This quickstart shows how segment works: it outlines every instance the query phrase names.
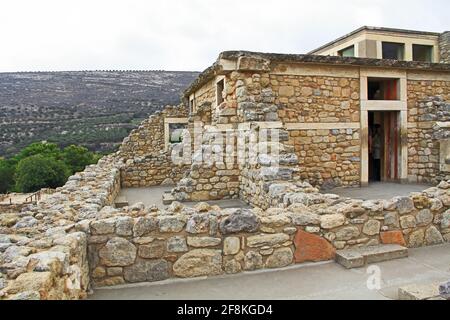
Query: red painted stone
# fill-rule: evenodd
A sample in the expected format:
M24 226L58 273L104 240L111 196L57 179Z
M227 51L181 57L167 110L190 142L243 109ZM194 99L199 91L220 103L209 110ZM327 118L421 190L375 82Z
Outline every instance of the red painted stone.
M397 244L402 246L406 246L406 242L403 235L402 231L385 231L387 232L382 232L380 233L381 243L384 244Z
M336 251L334 247L325 239L317 235L306 232L301 229L299 229L296 234L294 241L295 247L296 249L294 255L296 263L307 262L307 261L316 262L321 261L330 260L334 259Z

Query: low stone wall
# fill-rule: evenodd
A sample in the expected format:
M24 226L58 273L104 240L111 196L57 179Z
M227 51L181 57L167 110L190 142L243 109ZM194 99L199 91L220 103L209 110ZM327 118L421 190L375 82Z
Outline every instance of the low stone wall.
M194 208L184 207L176 201L167 210L149 209L139 205L119 210L104 208L101 212L109 218L92 221L88 228L89 257L92 278L96 286L104 286L147 281L156 281L174 277L184 278L254 270L264 268L277 268L308 261L320 261L333 259L337 249L393 243L414 247L450 242L450 180L418 193L414 193L407 197L395 197L390 200L372 200L366 201L342 198L332 194L321 194L305 182L301 190L294 187L279 188L272 193L273 200L278 199L279 208L261 209L222 209L201 202Z
M85 298L90 287L89 262L87 256L87 236L84 228L89 225L90 219L97 217L101 208L112 204L120 189L120 161L110 155L100 160L98 164L90 166L83 172L71 176L65 186L57 189L55 193L34 205L30 205L15 213L0 213L0 299L76 299Z

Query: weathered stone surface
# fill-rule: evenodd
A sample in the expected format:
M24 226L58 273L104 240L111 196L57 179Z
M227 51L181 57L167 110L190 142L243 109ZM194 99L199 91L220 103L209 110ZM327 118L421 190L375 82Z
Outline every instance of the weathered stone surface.
M39 292L41 299L45 299L45 297L49 290L52 286L54 277L53 277L51 272L26 272L28 273L23 273L16 278L16 280L11 282L5 290L10 294L15 294L30 291Z
M394 207L400 214L401 215L409 213L415 210L414 203L414 201L409 197L395 197L391 200L393 200Z
M106 220L93 221L90 225L92 234L95 235L113 234L115 231L115 219L104 219Z
M261 224L267 227L273 228L280 227L287 225L291 222L290 218L285 214L280 214L276 215L268 216L264 217L261 217Z
M394 212L386 212L384 215L384 223L386 226L397 227L397 229L400 225L400 223L398 213Z
M228 237L224 239L224 243L223 248L224 255L232 255L237 254L240 250L240 239L237 237Z
M432 245L439 244L444 242L444 240L441 234L438 229L434 226L430 226L425 232L425 241L426 245Z
M406 242L404 238L403 234L401 231L397 230L398 231L391 231L381 232L380 234L381 242L384 244L397 244L402 246L406 246Z
M399 288L398 292L399 300L428 300L439 296L439 283L432 283L430 284L423 284L419 285L417 284L413 284Z
M253 232L257 231L260 223L260 219L250 210L246 209L241 209L234 213L229 216L221 221L219 227L222 234L229 234L241 232Z
M108 267L106 271L108 276L121 276L123 273L123 268L121 267Z
M208 214L194 214L188 219L186 227L186 231L189 233L194 234L203 233L207 233L209 229L210 220Z
M364 234L371 236L374 235L379 234L381 226L381 223L377 220L370 220L364 224L363 230L362 230Z
M147 235L153 231L156 231L158 228L158 223L155 217L141 217L139 218L138 218L133 228L133 235L136 237L141 237Z
M95 280L95 283L96 287L101 287L112 286L121 285L125 283L125 281L123 277L121 276L114 276L110 277L104 278L100 280Z
M350 240L359 236L360 235L360 231L358 227L354 226L347 226L349 227L344 227L336 232L336 240Z
M221 243L221 239L220 238L206 237L187 237L187 244L190 246L199 248L208 247L212 247L217 246Z
M413 228L416 227L416 221L413 215L407 215L405 216L400 217L400 224L403 229L409 228Z
M420 226L425 226L430 224L433 220L433 215L429 209L424 209L420 211L419 212L416 216L417 225Z
M345 221L345 216L341 214L326 214L328 215L323 215L320 217L321 221L320 223L322 228L327 229L332 229L343 225Z
M408 243L408 247L419 247L423 245L425 235L424 230L420 229L419 230L413 231L409 236Z
M304 262L311 261L315 262L320 261L330 260L334 259L336 251L334 247L325 239L317 235L311 234L304 231L300 229L298 230L294 240L295 247L296 249L294 255L296 263L300 263Z
M134 222L133 218L129 217L118 217L116 223L116 234L119 236L132 236L133 234L133 228Z
M268 268L279 268L287 266L291 264L293 259L293 255L291 249L289 248L280 248L274 250L273 254L270 255L267 259L265 265Z
M172 232L174 233L179 232L184 229L184 227L186 223L185 217L184 216L176 215L172 215L168 216L163 216L159 217L159 228L160 232Z
M263 266L263 260L262 255L254 251L250 251L245 254L244 261L244 269L250 271L262 268Z
M241 272L242 268L241 264L237 261L233 259L232 260L226 261L224 265L224 269L225 273L229 274L233 274Z
M166 244L162 241L156 241L151 243L143 245L140 245L138 249L138 254L140 257L149 259L156 258L161 258L165 254Z
M276 233L278 234L264 234L252 236L247 237L247 246L252 247L272 246L283 243L289 240L289 236L285 234L281 233Z
M170 238L167 240L167 252L172 252L176 253L180 252L184 252L188 251L187 243L186 242L186 238L179 236L175 236Z
M220 250L208 249L195 249L183 255L174 263L173 268L174 274L179 277L193 277L209 275L217 275L222 273L222 256Z
M107 242L105 246L100 249L99 254L102 264L109 266L126 266L131 265L135 261L137 250L135 246L130 242L123 238L115 237Z
M169 276L169 266L168 262L162 259L154 260L146 260L138 258L135 263L131 266L124 268L124 279L128 282L132 282L157 281L167 279Z
M295 212L290 215L293 223L298 226L316 225L320 224L320 216L314 213L310 212Z

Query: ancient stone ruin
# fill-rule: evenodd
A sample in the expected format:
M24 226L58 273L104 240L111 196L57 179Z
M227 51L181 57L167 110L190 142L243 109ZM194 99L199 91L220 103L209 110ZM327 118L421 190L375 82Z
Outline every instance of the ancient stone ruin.
M44 200L15 211L0 214L0 298L5 299L81 299L97 287L178 278L232 274L266 268L281 268L297 263L336 260L349 268L374 261L373 255L388 248L395 257L405 256L410 248L450 242L450 64L330 56L269 54L233 51L224 53L187 89L179 106L170 106L148 118L124 140L120 150L71 177L66 184ZM343 197L323 191L335 186L356 187L370 183L369 134L374 122L383 126L386 142L381 178L388 181L429 183L424 190L386 200L360 200ZM175 183L171 192L161 195L168 207L146 206L141 203L120 206L115 204L121 188L156 186ZM388 100L371 100L369 87L395 84L395 98ZM242 199L250 208L224 208L206 202L221 199ZM361 255L352 260L346 255L351 248L361 250ZM192 206L183 205L184 201L197 202Z

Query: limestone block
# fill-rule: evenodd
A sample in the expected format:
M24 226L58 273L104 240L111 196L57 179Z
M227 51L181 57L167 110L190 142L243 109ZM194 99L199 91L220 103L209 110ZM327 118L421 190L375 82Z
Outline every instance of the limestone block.
M183 255L174 263L173 268L174 274L179 277L193 277L209 275L217 275L222 273L222 259L221 250L207 249L195 249Z

